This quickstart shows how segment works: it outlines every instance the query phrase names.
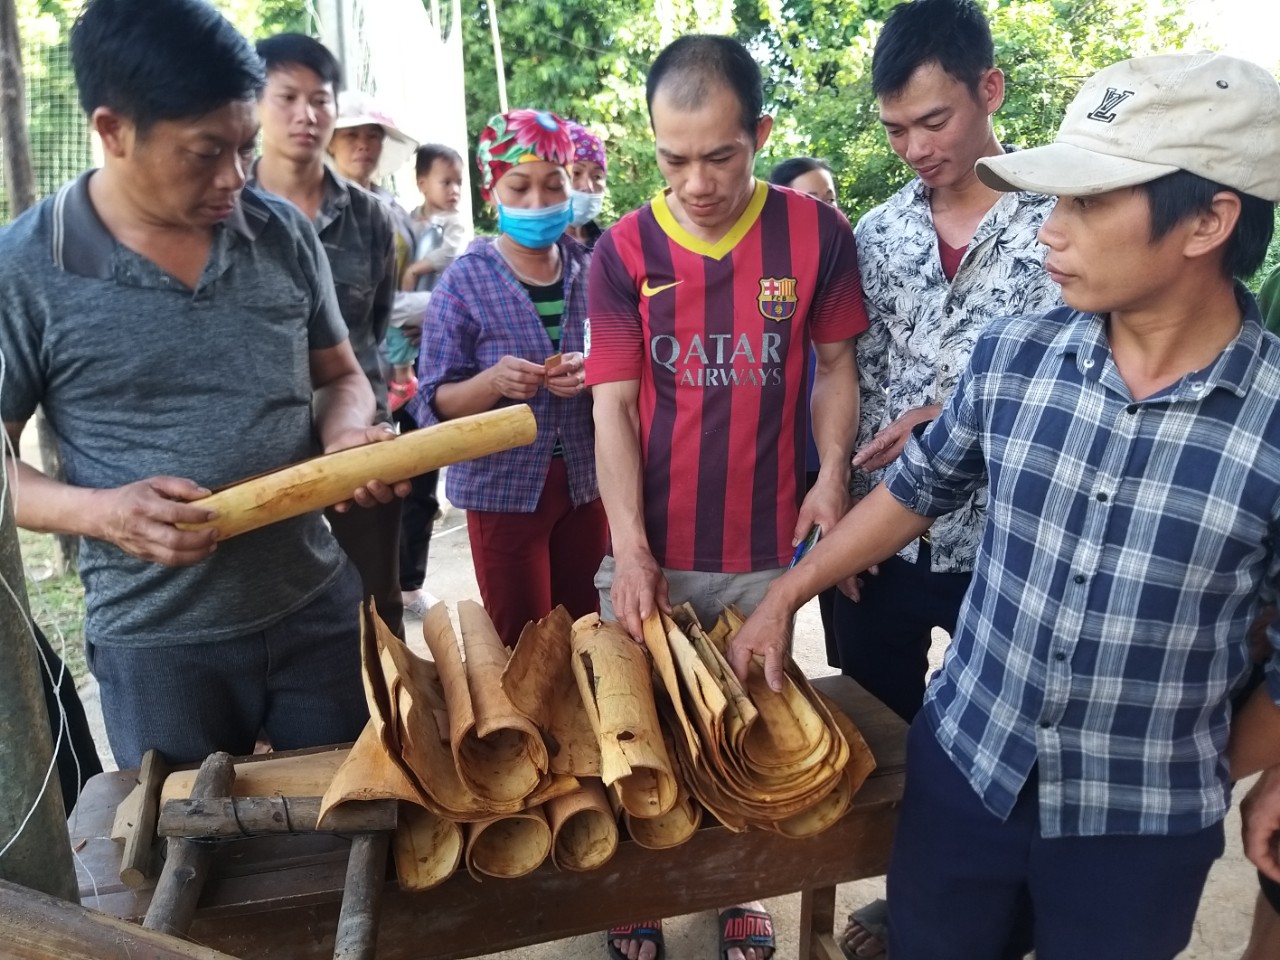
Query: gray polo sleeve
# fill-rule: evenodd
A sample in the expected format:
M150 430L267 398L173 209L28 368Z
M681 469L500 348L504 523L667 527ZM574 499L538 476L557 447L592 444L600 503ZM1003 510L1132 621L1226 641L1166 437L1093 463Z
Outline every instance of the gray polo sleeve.
M0 273L0 417L6 422L25 422L32 416L45 395L47 386L46 345L47 311L38 307L23 289L22 269L14 250L9 250L0 260L6 265Z
M329 262L319 237L309 223L303 223L303 232L300 238L299 253L304 275L311 288L312 306L308 324L308 345L311 350L325 349L333 347L348 339L348 330L341 315Z

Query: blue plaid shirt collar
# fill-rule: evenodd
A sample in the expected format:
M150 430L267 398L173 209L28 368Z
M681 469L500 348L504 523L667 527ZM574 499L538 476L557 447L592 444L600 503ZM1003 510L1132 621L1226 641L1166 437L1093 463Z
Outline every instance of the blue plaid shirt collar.
M1238 280L1235 285L1236 298L1242 312L1242 327L1235 340L1204 370L1186 376L1178 383L1146 400L1152 402L1199 398L1219 388L1227 389L1239 397L1244 396L1253 380L1259 364L1259 350L1264 332L1261 314L1254 298ZM1081 377L1100 382L1111 389L1126 390L1112 359L1105 319L1100 315L1077 312L1072 313L1056 348L1059 355L1075 355Z

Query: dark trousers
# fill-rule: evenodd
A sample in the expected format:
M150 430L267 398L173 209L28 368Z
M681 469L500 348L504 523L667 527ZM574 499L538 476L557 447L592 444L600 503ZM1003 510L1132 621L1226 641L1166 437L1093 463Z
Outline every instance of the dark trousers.
M908 738L906 782L888 875L889 955L895 960L1015 960L1034 948L1038 960L1172 960L1190 940L1195 914L1210 866L1224 851L1222 823L1185 836L1042 837L1034 771L1006 821L991 813L941 747L923 714L914 721Z
M43 657L40 669L61 791L66 812L70 813L84 784L103 769L81 700L70 672L64 670L62 661L40 629L33 624L35 637ZM61 683L54 687L60 675ZM65 712L65 727L62 717Z
M437 494L439 471L432 471L412 478L412 491L403 501L399 541L399 587L402 592L412 592L422 589L425 581L430 541L439 504ZM417 429L416 423L402 408L393 415L402 433Z
M99 682L104 718L112 751L121 769L137 767L146 749L158 748L170 763L199 762L216 750L238 755L251 753L262 730L275 748L282 750L354 741L369 718L362 682L359 634L360 578L349 562L337 580L315 600L263 630L225 640L158 647L138 647L86 642L88 665Z
M399 566L402 501L397 499L389 503L368 508L352 505L345 514L329 509L324 512L335 537L355 566L361 578L363 598L374 598L379 616L393 633L404 640L403 611Z
M842 672L859 683L909 723L923 704L932 628L939 626L953 635L960 606L971 579L970 573L934 573L929 569L930 547L922 542L919 560L912 564L896 556L880 564L878 575L862 574L861 600L856 603L838 591L834 601L834 625Z
M513 647L527 622L545 617L555 606L563 604L574 619L599 610L599 593L593 581L607 547L607 519L600 499L575 507L570 496L566 468L561 458L553 458L537 509L530 514L468 510L467 517L472 556L482 601L504 643Z

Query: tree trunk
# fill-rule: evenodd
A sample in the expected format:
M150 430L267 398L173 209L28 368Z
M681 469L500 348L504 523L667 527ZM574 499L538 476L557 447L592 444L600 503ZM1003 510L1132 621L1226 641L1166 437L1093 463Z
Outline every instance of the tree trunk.
M0 133L3 139L4 169L11 216L15 217L34 205L37 199L26 119L25 86L15 0L0 0ZM54 434L42 412L38 410L35 420L44 473L62 481L64 475ZM59 573L75 568L78 555L79 538L58 534Z

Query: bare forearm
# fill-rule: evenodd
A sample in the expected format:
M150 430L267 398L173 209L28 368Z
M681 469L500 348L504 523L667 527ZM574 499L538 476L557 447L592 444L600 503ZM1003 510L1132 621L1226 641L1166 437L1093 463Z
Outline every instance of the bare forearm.
M1280 708L1272 701L1265 683L1249 697L1242 709L1233 717L1228 748L1228 758L1231 778L1237 780L1257 772L1280 764Z
M339 377L314 391L314 403L317 433L323 449L328 449L337 438L352 431L362 430L371 424L376 408L372 388L363 373L352 372Z
M811 403L811 421L823 477L831 477L847 488L853 448L856 440L859 420L859 394L856 356L851 344L847 350L830 360L819 354Z
M793 613L818 593L886 559L927 530L934 520L914 513L900 504L881 484L859 502L807 556L804 561L778 579L769 591Z
M494 368L490 368L466 380L443 384L437 387L434 397L434 405L437 415L444 420L473 415L490 410L502 399L502 395L496 387L493 372Z
M643 492L643 474L640 451L639 428L639 413L637 408L623 409L598 401L595 406L597 475L601 497L606 512L615 553L651 552L644 525Z
M14 504L16 525L26 529L47 533L97 537L99 532L96 520L99 514L94 502L98 492L90 488L77 487L56 480L25 463L6 456L6 464L9 475L10 490L15 492Z

